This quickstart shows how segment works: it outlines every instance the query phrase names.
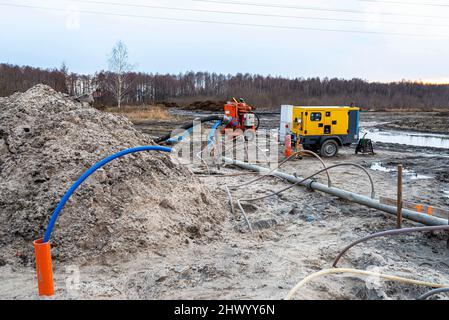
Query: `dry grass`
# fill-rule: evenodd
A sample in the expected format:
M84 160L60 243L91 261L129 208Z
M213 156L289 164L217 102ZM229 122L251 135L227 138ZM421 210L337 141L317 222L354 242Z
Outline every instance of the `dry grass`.
M110 107L105 109L104 111L113 113L123 115L132 121L147 120L168 120L173 119L173 115L168 112L168 109L163 106L159 105L145 105L141 106L123 106L119 109L116 107Z

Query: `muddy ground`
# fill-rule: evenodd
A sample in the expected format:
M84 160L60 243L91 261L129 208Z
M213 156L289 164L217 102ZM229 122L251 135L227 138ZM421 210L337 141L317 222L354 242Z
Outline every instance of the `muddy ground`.
M382 127L385 128L399 130L410 130L420 132L443 134L449 134L449 111L443 112L420 112L422 113L414 112L370 112L362 113L361 121L369 121L385 123Z
M204 184L212 190L218 190L222 196L222 205L228 212L223 225L224 230L220 239L199 243L194 239L187 238L184 244L175 253L150 251L141 253L128 260L109 260L107 264L54 264L57 293L54 298L64 299L282 299L295 284L309 274L330 267L334 258L344 246L363 236L395 227L395 216L300 187L293 188L277 197L261 200L244 206L255 231L252 235L238 208L232 213L226 198L225 185L236 185L251 179L252 175L229 176L207 175L204 168L192 167ZM336 158L326 160L326 164L354 162L367 167L375 182L376 195L394 197L396 188L396 173L375 169L379 167L392 168L401 162L411 173L404 177L404 200L429 204L447 209L449 205L448 167L449 161L449 150L389 144L375 144L376 155L355 155L353 148L343 148ZM436 232L377 239L352 248L340 262L340 266L364 269L421 280L449 284L449 250L447 246L448 233ZM340 276L328 276L314 281L298 292L296 299L412 299L429 290L429 288L363 278ZM38 299L34 269L7 264L0 267L0 298ZM331 171L332 185L369 196L370 190L368 180L361 170L342 168ZM276 178L266 178L258 182L232 192L233 198L251 198L286 187L286 183ZM286 164L282 171L305 176L321 168L321 164L313 158L306 157ZM375 126L392 119L380 114L370 114L361 120ZM213 172L223 174L242 173L238 168L226 167L218 169L211 166ZM277 115L263 116L263 127L268 128L277 124ZM139 123L138 127L151 133L151 128ZM420 225L406 220L404 226L410 227ZM325 175L320 175L317 180L326 182ZM164 123L159 130L167 128L172 124ZM447 299L443 294L434 298Z

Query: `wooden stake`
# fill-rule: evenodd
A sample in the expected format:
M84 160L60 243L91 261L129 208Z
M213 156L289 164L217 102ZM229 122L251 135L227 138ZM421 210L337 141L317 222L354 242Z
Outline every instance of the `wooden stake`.
M402 164L399 164L397 168L398 173L397 188L397 221L396 228L401 230L402 226L402 176L403 170Z

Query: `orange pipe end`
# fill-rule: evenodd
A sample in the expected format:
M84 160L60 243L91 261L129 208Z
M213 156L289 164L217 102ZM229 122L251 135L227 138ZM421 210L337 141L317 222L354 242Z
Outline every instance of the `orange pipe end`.
M50 242L43 243L43 239L39 239L34 241L35 254L36 260L36 271L37 275L39 296L50 296L54 295L54 283L53 278L52 263Z
M287 158L291 156L292 154L291 136L288 134L286 134L285 139L285 149L284 154Z

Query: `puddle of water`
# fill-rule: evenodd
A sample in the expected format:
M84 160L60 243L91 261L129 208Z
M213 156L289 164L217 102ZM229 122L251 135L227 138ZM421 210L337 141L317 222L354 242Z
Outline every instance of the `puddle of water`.
M366 138L376 142L393 143L413 146L424 147L432 147L436 148L449 149L449 135L435 134L413 132L401 131L382 131L378 129L370 128L361 128L360 132L361 132L360 136L363 136L366 132L367 134Z
M377 171L388 172L396 171L394 169L390 169L384 166L379 162L375 162L371 165L370 169Z
M430 176L419 174L412 172L408 172L410 173L405 173L407 177L408 176L410 180L417 180L428 179L432 179L432 177Z
M411 180L431 179L433 177L429 176L415 173L414 171L406 169L403 169L403 173L405 177ZM384 172L396 172L396 168L389 168L385 166L380 162L373 162L370 168L372 170ZM449 196L449 190L448 192L448 198Z

